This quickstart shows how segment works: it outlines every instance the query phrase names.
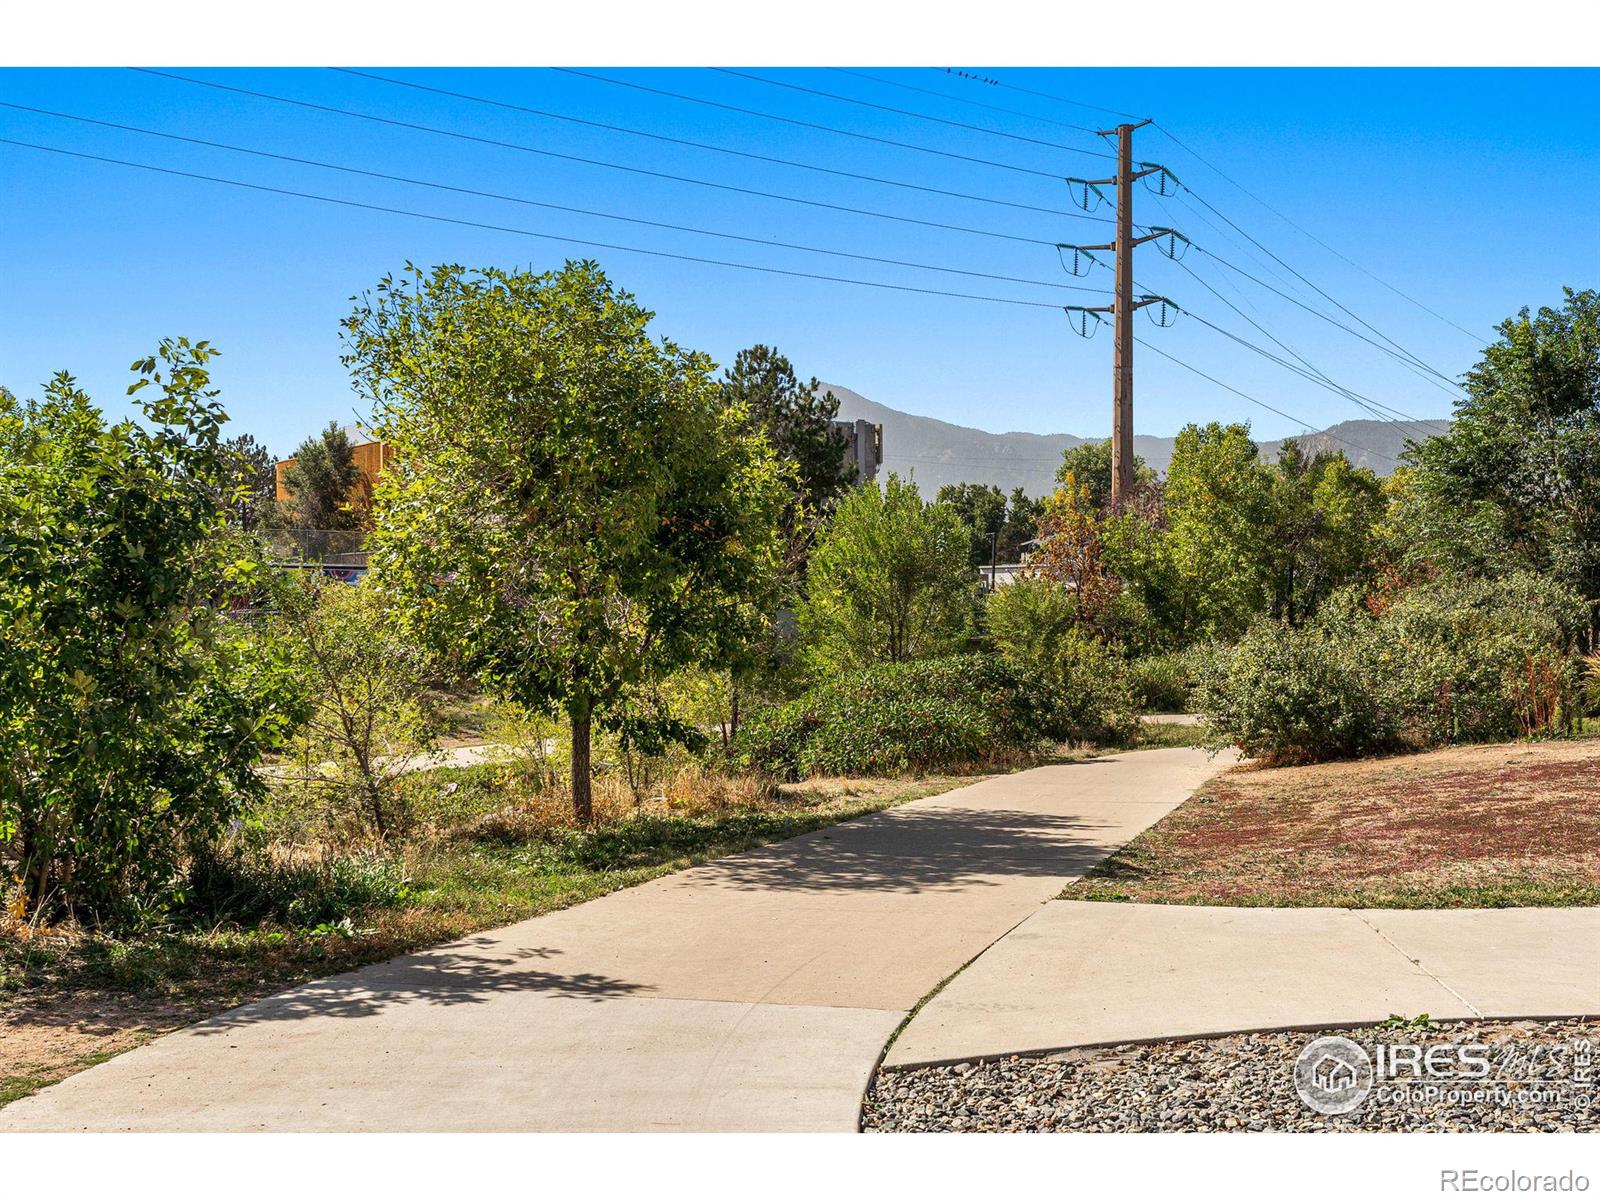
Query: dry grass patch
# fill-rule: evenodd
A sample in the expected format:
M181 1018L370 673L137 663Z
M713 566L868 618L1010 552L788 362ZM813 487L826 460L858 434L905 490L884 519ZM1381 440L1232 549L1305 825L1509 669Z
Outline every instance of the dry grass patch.
M1461 747L1412 756L1274 769L1243 767L1219 776L1179 808L1062 894L1066 899L1198 904L1433 908L1600 905L1600 737L1577 740Z

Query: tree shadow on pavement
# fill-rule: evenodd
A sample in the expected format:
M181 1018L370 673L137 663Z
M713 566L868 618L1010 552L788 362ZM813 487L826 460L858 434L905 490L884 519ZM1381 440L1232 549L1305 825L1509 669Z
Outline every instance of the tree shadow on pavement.
M782 843L747 851L706 865L678 878L685 882L755 891L864 890L915 893L995 886L1008 877L1046 877L1076 874L1093 866L1133 834L1122 815L1089 817L1023 811L934 806L891 810Z
M360 1018L373 1016L393 1005L417 1003L434 1006L480 1004L501 993L532 993L594 1001L646 993L651 987L591 972L563 973L523 963L548 959L562 951L539 947L509 950L485 936L455 944L464 947L496 947L494 955L450 948L410 955L313 982L221 1015L194 1028L195 1034L210 1035L263 1022L318 1017Z

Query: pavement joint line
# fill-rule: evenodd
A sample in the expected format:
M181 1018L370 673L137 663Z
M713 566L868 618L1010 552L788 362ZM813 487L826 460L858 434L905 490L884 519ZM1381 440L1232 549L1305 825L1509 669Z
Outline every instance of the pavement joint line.
M1382 940L1425 975L1436 983L1471 1011L1476 1019L1483 1020L1485 1015L1467 998L1422 964L1421 958L1413 958L1387 935L1364 916L1361 910L1349 909L1357 918Z
M873 1082L879 1071L897 1069L884 1067L884 1059L899 1037L926 1005L982 956L1036 915L1038 911L1028 914L999 934L991 941L941 980L905 1012L902 1019L881 1048L863 1087L858 1106L856 1133L864 1132L865 1104ZM1052 900L1047 899L1039 903L1040 910Z

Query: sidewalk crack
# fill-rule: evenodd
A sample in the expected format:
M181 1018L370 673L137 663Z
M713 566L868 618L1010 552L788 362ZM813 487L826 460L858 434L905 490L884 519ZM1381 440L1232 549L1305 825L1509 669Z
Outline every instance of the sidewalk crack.
M1408 953L1377 926L1370 921L1358 910L1351 909L1352 914L1370 929L1381 939L1420 971L1446 991L1463 1005L1478 1019L1483 1019L1484 1014L1463 995L1422 964L1421 960L1411 958Z

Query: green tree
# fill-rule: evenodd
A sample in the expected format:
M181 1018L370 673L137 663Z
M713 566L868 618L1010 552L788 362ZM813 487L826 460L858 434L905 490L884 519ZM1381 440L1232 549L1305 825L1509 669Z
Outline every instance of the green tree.
M1235 637L1266 604L1269 593L1268 567L1269 547L1273 538L1270 476L1245 425L1212 423L1202 427L1191 424L1178 433L1163 492L1164 548L1166 560L1158 574L1167 589L1162 599L1165 615L1183 643L1199 636Z
M446 266L384 279L346 321L347 362L378 415L395 456L379 487L374 567L407 602L420 636L440 651L456 653L498 695L537 712L565 711L572 732L572 803L579 822L591 822L590 746L595 723L630 739L693 733L679 728L644 728L626 703L631 690L685 665L724 665L764 629L778 563L778 523L786 496L782 471L741 406L727 404L706 357L649 337L651 315L588 261L546 274Z
M774 348L759 344L738 352L734 365L724 372L721 385L726 404L745 414L746 427L766 437L785 472L788 494L780 522L782 537L781 603L793 603L804 581L808 557L820 527L855 481L855 465L846 458L847 436L835 423L839 404L833 393L824 391L816 377L802 383L788 358ZM784 677L794 672L792 636L775 624L746 653L727 665L727 739L737 732L745 700L782 690Z
M1596 605L1600 603L1600 291L1565 289L1561 307L1522 311L1499 326L1499 336L1466 377L1466 397L1458 402L1449 433L1425 440L1410 453L1414 468L1397 519L1402 527L1399 548L1408 567L1428 563L1490 576L1521 569L1552 573ZM1591 632L1600 632L1600 609L1591 618Z
M936 496L936 502L950 507L956 512L969 536L969 563L975 567L987 567L991 561L991 536L995 539L995 552L998 556L1000 535L1004 532L1007 519L1007 502L1005 494L996 486L970 483L942 485ZM1015 561L1007 559L997 557L997 561Z
M361 493L362 475L354 460L354 451L347 434L335 423L331 422L321 434L304 440L295 450L292 465L286 468L284 482L294 520L300 528L327 530L354 530L362 525L365 507Z
M812 555L805 596L796 613L807 664L819 675L880 662L899 662L947 654L961 645L969 630L974 609L977 579L969 561L969 534L950 505L923 502L915 483L891 473L882 489L864 486L848 495L825 528Z
M269 451L250 434L241 434L224 442L225 448L236 456L233 479L238 495L233 506L234 515L241 528L248 532L273 527L282 520L276 496L276 463Z
M1008 498L997 486L969 483L943 485L936 496L936 502L949 505L957 512L970 535L970 563L982 569L991 563L991 533L994 537L993 549L994 561L1003 564L1014 564L1020 560L1022 544L1034 539L1044 515L1044 501L1030 499L1021 487L1015 488Z
M1088 486L1090 502L1096 510L1103 510L1110 501L1112 466L1112 444L1110 438L1103 441L1084 442L1064 450L1063 460L1056 473L1057 483L1070 487L1069 474L1077 484ZM1135 487L1148 487L1155 482L1155 473L1142 458L1135 455L1133 467Z
M1271 615L1294 624L1306 619L1334 590L1367 577L1377 544L1375 531L1384 514L1385 502L1380 482L1370 470L1354 467L1341 451L1307 456L1296 439L1285 440L1277 460L1268 470L1269 490L1267 501L1270 536L1263 542Z
M63 909L83 920L116 920L160 909L177 892L185 853L214 836L264 789L255 766L296 720L295 690L271 646L258 646L218 608L253 585L261 570L228 526L236 460L219 439L225 416L208 379L209 344L163 341L157 355L137 362L134 394L152 383L158 395L138 401L150 428L132 419L109 425L68 374L56 375L39 401L0 400L0 758L0 853L15 863L25 903L45 915Z
M1002 562L1015 563L1020 561L1023 545L1036 538L1045 513L1045 502L1043 498L1030 498L1019 485L1012 491L1008 500L1005 522L1001 528L998 553Z
M792 496L784 515L784 530L797 562L802 560L817 527L855 480L855 467L844 457L847 444L845 433L834 425L840 403L831 392L822 392L817 378L802 384L788 359L774 348L759 344L738 352L734 366L723 373L722 390L728 404L744 411L748 426L765 434L780 462L792 464Z

